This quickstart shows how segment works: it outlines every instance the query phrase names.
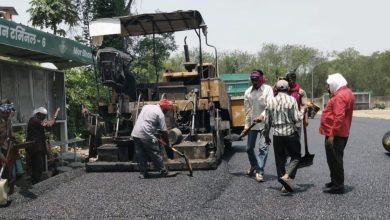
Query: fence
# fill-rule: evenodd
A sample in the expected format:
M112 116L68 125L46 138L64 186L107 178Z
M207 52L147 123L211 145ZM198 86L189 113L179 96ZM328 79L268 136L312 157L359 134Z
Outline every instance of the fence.
M369 92L353 92L355 99L354 110L360 110L371 109L371 93ZM322 99L322 108L324 108L328 102L329 100L329 94L323 94Z

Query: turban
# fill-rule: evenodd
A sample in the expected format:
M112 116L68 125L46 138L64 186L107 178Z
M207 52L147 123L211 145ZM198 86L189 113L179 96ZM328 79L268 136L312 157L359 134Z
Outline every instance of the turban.
M173 108L173 103L170 101L166 99L161 99L159 102L160 107L164 110L168 110Z
M348 84L345 78L339 73L337 73L329 75L327 81L326 81L329 85L329 89L332 94L338 90L342 87L347 85Z
M40 107L38 108L33 111L33 115L38 114L36 113L40 113L46 115L47 115L47 111L46 108L42 107Z

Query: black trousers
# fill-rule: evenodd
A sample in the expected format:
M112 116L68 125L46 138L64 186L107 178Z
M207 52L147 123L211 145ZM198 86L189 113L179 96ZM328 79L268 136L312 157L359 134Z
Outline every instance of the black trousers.
M32 175L31 178L32 184L34 184L40 182L42 177L42 174L45 168L45 154L41 152L30 152L29 154L30 158L30 162Z
M333 183L337 186L343 186L344 184L344 177L343 158L344 150L346 146L348 139L348 137L339 137L335 136L333 145L328 145L326 142L328 138L327 136L325 139L325 146L327 161L330 172L330 176L332 183Z
M152 161L156 169L161 172L166 170L166 168L163 162L162 150L158 144L153 142L152 139L141 139L134 137L135 150L137 159L139 166L140 171L143 175L147 173L147 164L148 158Z
M278 177L282 177L283 175L288 174L290 178L294 179L296 174L299 163L301 156L301 147L299 135L296 131L295 133L289 136L273 136L273 144L274 148L275 160L277 172ZM287 158L288 156L292 157L286 168Z

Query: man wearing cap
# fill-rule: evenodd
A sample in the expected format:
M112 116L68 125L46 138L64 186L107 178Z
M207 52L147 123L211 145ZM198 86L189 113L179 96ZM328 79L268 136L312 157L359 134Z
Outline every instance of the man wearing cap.
M264 134L267 144L271 143L269 136L271 126L273 129L273 142L276 166L278 178L278 181L283 185L282 192L292 192L293 190L291 183L295 176L301 156L301 150L300 139L295 125L303 119L304 107L299 112L296 100L291 96L288 93L289 86L287 80L280 80L276 83L276 87L278 94L269 101L266 107L266 113ZM289 163L286 168L287 154L292 158Z
M42 173L45 168L45 164L46 162L45 158L48 152L46 142L47 138L45 134L45 129L53 126L55 122L55 118L50 120L46 120L47 112L46 108L40 107L33 111L33 116L29 119L27 127L27 134L26 141L31 141L35 142L30 147L26 149L29 159L30 157L30 162L29 167L32 173L31 180L33 184L40 182L42 177Z
M321 116L319 132L325 136L325 146L327 161L329 168L331 181L325 185L326 189L324 191L325 193L338 194L344 193L344 177L343 158L344 150L348 141L352 118L355 98L351 90L347 86L347 80L339 73L328 75L327 84L328 84L329 100Z
M250 77L252 84L244 93L245 122L244 131L243 129L242 134L248 134L247 145L247 149L246 149L250 163L250 167L246 174L249 176L255 176L256 181L260 182L264 181L263 174L264 176L264 169L268 155L268 151L269 145L265 143L265 141L261 131L264 129L264 125L265 109L269 99L273 98L273 92L271 86L265 84L264 73L260 70L254 70L250 75ZM260 140L259 144L259 154L258 157L255 153L255 148L256 140L259 135ZM255 126L250 129L249 128L254 121L258 122Z
M5 163L6 165L1 178L8 179L10 190L12 193L14 185L13 183L16 177L12 173L15 162L15 157L16 155L14 150L9 148L11 139L15 139L14 134L12 131L12 125L11 118L12 118L11 114L15 111L13 103L12 104L9 100L5 100L0 103L0 161L1 167ZM9 150L11 151L8 153Z
M162 177L171 177L176 176L177 173L173 172L169 172L166 168L163 162L162 152L158 143L158 141L155 135L160 129L160 134L162 138L165 143L169 144L166 122L165 121L165 116L164 114L173 108L173 103L166 99L161 99L157 105L147 105L143 106L132 131L131 135L134 140L136 156L139 164L140 174L139 178L148 178L149 176L147 168L147 162L149 157L156 168L160 173Z

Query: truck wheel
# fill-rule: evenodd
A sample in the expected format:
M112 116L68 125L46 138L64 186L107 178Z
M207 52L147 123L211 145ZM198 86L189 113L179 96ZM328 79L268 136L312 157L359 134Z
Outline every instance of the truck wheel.
M390 152L390 131L388 131L388 133L387 131L383 137L382 142L383 146L386 150Z

